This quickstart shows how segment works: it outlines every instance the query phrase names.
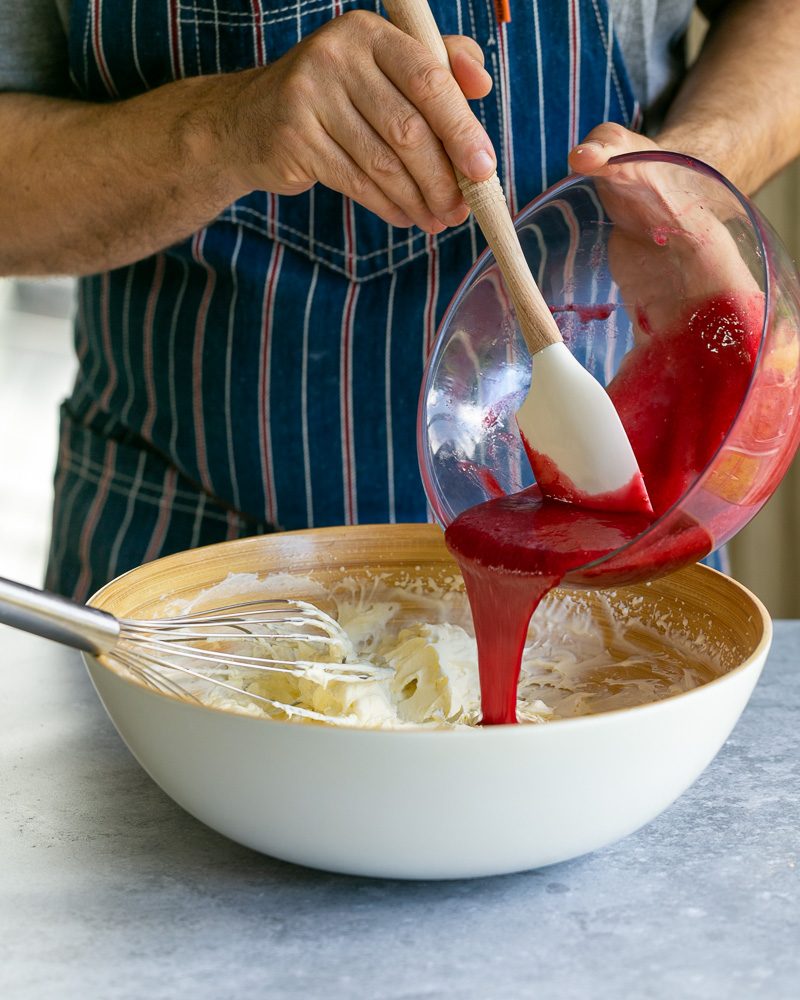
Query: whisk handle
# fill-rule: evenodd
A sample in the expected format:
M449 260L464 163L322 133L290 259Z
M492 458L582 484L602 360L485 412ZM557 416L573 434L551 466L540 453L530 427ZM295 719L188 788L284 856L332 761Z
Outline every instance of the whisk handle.
M0 577L0 623L53 640L61 644L91 653L98 654L109 651L115 646L120 634L120 625L116 618L106 612L84 606L60 596L40 590Z

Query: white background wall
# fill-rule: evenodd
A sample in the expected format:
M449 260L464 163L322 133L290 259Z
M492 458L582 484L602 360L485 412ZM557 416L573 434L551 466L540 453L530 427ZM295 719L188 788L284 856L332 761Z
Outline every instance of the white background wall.
M12 282L0 280L0 575L41 586L50 527L51 481L56 457L58 405L68 393L74 375L75 363L72 352L70 322L63 315L71 309L71 286L61 281L41 287L32 286L26 302Z

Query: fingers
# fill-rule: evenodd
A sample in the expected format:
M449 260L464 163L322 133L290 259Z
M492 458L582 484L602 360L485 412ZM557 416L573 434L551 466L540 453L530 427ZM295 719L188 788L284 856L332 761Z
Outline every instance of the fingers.
M441 232L445 225L463 221L460 207L463 203L451 167L435 137L425 125L421 141L427 140L434 152L427 159L427 180L425 194L415 179L414 168L419 166L411 156L411 171L389 142L365 120L364 110L356 97L354 107L345 103L323 121L329 135L357 166L381 191L388 201L399 208L412 223L431 233ZM410 114L412 110L398 110L397 115ZM358 88L371 95L375 91L368 88ZM392 96L388 92L383 99L388 102Z
M448 53L451 70L465 97L469 100L482 99L490 93L493 84L492 77L484 68L484 57L480 46L473 40L464 36L445 36L444 40Z
M306 181L314 179L354 199L394 226L416 225L433 234L463 222L469 214L456 181L454 165L470 179L487 179L497 166L490 140L466 100L485 95L491 86L479 45L461 36L445 40L458 79L423 46L374 13L353 10L309 36L267 70L271 126L267 148L271 158L256 150L262 164L259 180L277 191L307 190Z
M372 73L366 67L348 95L356 111L360 113L361 122L342 111L327 126L331 133L382 187L384 179L391 187L385 189L421 228L432 231L438 220L446 226L459 225L469 214L459 190L451 163L442 144L422 114L379 72ZM365 130L380 138L383 147L379 150L364 134Z
M483 51L480 46L475 40L468 36L460 35L446 35L442 37L451 61L455 53L462 53L479 64L480 68L485 65L485 59ZM491 76L489 80L491 83Z
M422 130L416 120L418 115L422 117L443 146L450 161L464 174L472 180L483 180L488 178L496 168L496 158L490 140L470 108L464 95L450 70L443 67L422 45L395 29L376 38L375 51L376 64L415 109L413 117L407 121L401 131L406 135L419 136ZM401 146L404 137L401 133Z
M407 216L338 144L326 135L318 141L315 151L321 165L317 178L323 185L352 198L391 225L406 228L413 224L412 219ZM440 226L438 232L445 227Z
M614 156L632 152L657 149L658 147L653 141L642 135L633 132L616 123L606 122L594 128L579 145L569 153L569 165L576 172L589 175L600 173L606 167L609 160Z

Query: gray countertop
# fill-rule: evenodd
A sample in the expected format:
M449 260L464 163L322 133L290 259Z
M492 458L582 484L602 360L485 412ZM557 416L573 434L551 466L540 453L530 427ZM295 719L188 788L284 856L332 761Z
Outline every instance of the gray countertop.
M291 866L242 848L201 825L168 799L134 762L102 710L76 654L0 627L4 679L0 712L0 994L5 998L215 998L262 996L273 998L483 998L725 1000L762 997L791 1000L800 996L800 910L797 857L800 840L800 622L777 623L775 640L762 681L727 745L697 783L661 817L633 836L591 856L529 873L473 881L412 883L343 877Z

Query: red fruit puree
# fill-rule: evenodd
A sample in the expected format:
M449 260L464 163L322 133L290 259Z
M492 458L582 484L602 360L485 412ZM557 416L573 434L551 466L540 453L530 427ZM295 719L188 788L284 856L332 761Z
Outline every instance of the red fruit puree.
M764 298L757 293L749 298L722 294L693 306L670 330L653 332L644 315L638 315L639 336L608 388L635 452L653 507L653 514L591 510L569 503L544 498L537 487L487 501L463 512L446 530L446 543L460 564L470 603L477 640L484 724L516 723L516 692L522 651L531 615L543 597L571 571L603 557L636 537L680 498L701 473L721 443L739 409L751 376L761 334ZM688 547L684 534L660 548L653 572L667 564L678 565L710 550L714 542L699 528Z

